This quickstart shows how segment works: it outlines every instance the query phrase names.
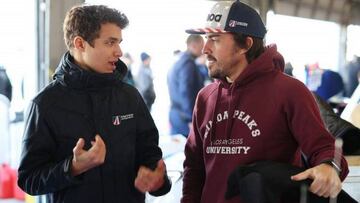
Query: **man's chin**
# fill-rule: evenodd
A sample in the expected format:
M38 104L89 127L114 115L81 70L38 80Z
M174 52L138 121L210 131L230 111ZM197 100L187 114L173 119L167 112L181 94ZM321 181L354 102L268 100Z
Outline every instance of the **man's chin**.
M221 77L222 79L221 74L217 73L211 73L208 75L212 78L217 79L221 79Z
M209 76L212 78L216 79L220 79L221 77L221 73L218 71L217 71L215 66L213 64L212 66L208 66Z
M104 70L104 73L109 73L107 74L112 73L116 70L116 67L110 67L112 68L108 68L107 70Z

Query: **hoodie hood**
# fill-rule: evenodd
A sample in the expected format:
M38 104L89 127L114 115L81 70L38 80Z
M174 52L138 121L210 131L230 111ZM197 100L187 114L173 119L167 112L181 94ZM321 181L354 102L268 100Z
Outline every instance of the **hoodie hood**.
M274 71L278 71L283 72L285 64L283 56L277 51L277 47L275 44L271 44L265 48L265 50L260 56L250 63L238 77L234 82L235 87L247 85L248 84L267 73ZM229 87L230 85L225 79L219 82L223 83L224 87Z
M102 74L89 71L82 68L79 65L75 64L74 59L68 51L63 56L57 68L53 77L54 80L59 81L62 85L76 89L93 89L107 87L111 86L121 81L124 77L126 75L127 69L126 65L119 59L116 63L116 70L112 73L106 73Z
M218 80L219 84L218 92L214 110L213 115L213 120L215 120L217 110L217 106L221 97L222 88L227 89L229 97L233 97L228 105L228 112L233 112L239 100L240 95L233 92L237 90L236 89L250 85L256 80L272 72L283 72L285 64L283 56L277 51L277 45L273 44L266 47L264 52L260 56L250 63L232 84L228 83L226 79ZM228 138L230 138L234 120L230 119L226 122L226 134ZM212 136L216 134L215 129L217 128L212 128L212 132L210 133L211 139L215 138Z
M274 71L278 71L283 72L285 64L283 56L277 51L277 46L274 44L267 46L263 54L262 54L245 68L244 72L235 80L235 84L238 86L239 85L247 84L259 77L270 72Z

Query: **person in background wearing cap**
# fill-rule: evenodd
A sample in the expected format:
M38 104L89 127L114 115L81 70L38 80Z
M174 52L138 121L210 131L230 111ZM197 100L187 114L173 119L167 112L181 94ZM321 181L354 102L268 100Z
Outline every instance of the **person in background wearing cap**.
M47 202L54 203L86 203L112 203L116 202L139 203L145 203L145 192L157 196L165 194L170 190L171 184L166 173L166 169L158 143L158 131L148 110L141 96L134 87L123 82L122 79L126 73L126 65L119 59L122 55L120 44L123 40L122 31L128 24L128 20L125 15L117 10L101 5L87 5L83 4L72 8L67 14L64 21L64 37L68 50L63 56L54 76L54 80L32 100L26 122L21 161L18 170L19 174L18 185L27 193L31 195L47 195Z
M147 53L143 52L140 54L141 62L137 78L136 79L136 86L138 89L143 98L148 109L151 111L151 108L155 100L156 96L153 83L153 76L152 71L150 65L151 61L151 57Z
M167 80L170 99L171 104L169 114L169 119L171 126L171 135L181 134L187 138L189 131L189 127L191 123L193 110L197 94L204 85L204 79L200 71L201 65L196 63L197 58L202 55L202 48L204 44L204 38L200 35L189 35L186 40L187 50L181 54L177 60L169 71Z
M192 125L185 148L185 153L182 203L200 202L205 203L242 203L240 195L228 200L225 199L228 175L238 166L246 165L265 160L287 163L297 166L302 166L300 150L308 158L309 168L303 172L290 177L294 181L300 181L308 178L313 180L309 191L323 197L334 197L341 191L341 182L349 172L346 160L335 148L334 139L325 128L322 122L317 105L310 91L299 81L283 74L284 60L275 45L264 46L264 40L266 29L258 13L252 8L238 1L222 1L215 4L207 18L206 28L186 30L190 33L205 34L207 39L203 48L203 52L207 57L207 63L210 76L218 80L199 91L194 110Z

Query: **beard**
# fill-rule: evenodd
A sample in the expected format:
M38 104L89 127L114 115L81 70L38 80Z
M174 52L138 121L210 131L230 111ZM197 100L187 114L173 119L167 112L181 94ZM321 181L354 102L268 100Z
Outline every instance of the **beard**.
M235 46L231 47L231 50L230 55L233 56L224 61L224 58L223 60L219 60L213 56L211 55L206 56L209 62L209 59L214 62L210 63L208 63L207 66L209 71L208 72L209 76L212 78L219 79L223 79L227 77L231 77L232 72L234 72L232 69L238 65L240 61L233 58L237 56L237 52L241 50L237 47Z
M207 65L208 71L208 75L212 78L216 79L220 79L224 77L224 74L222 69L217 62L217 61L214 56L208 55L210 56L207 56L208 61ZM209 62L210 60L214 62Z
M225 76L222 70L218 67L213 67L213 69L210 69L209 67L209 76L212 78L217 79L221 79L225 77Z

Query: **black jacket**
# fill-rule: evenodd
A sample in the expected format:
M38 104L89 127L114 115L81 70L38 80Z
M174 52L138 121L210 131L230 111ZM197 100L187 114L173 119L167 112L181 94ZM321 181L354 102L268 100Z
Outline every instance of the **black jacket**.
M341 117L334 113L331 106L319 96L315 93L313 93L320 111L321 117L326 127L331 134L336 138L343 138L343 153L346 155L360 155L360 129L355 126L349 122L341 118Z
M300 181L294 181L289 177L304 171L305 169L290 165L291 164L269 161L260 161L253 164L239 166L230 174L228 178L226 194L225 195L226 199L230 199L235 196L240 195L243 202L250 203L276 203L283 202L287 203L296 202L321 203L329 203L329 198L320 197L306 190L312 182L312 180L308 179ZM343 190L337 195L337 202L342 203L355 203L358 202Z
M30 107L26 123L22 155L19 170L18 184L26 193L34 195L47 194L48 202L58 203L62 202L111 203L143 203L146 196L134 187L134 181L140 164L155 169L158 160L162 158L162 153L158 145L158 131L149 112L140 95L135 88L121 81L122 77L126 72L126 66L120 60L117 64L117 70L112 74L99 74L83 70L74 63L71 55L66 53L59 65L54 76L55 80L51 83L34 98ZM106 145L106 152L105 163L73 178L70 171L72 156L72 151L77 141L81 136L86 140L85 148L89 149L94 138L97 133L101 136ZM167 193L171 186L169 180L166 175L164 185L160 190L153 193L153 195L161 195Z

